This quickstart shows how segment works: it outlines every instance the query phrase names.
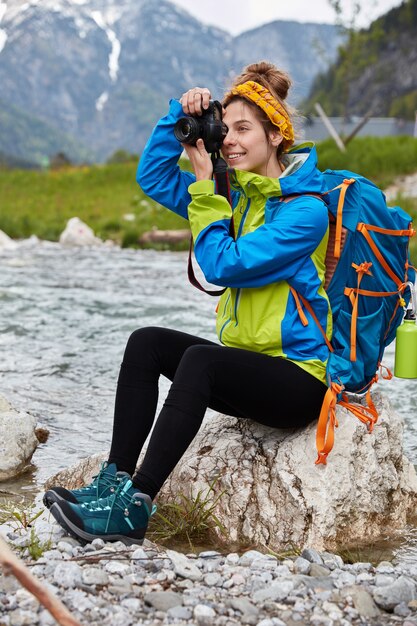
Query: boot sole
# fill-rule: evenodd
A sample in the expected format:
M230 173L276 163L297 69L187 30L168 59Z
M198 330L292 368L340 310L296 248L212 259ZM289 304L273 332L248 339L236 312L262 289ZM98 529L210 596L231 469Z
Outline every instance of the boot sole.
M98 535L89 533L81 529L71 522L65 515L60 508L57 502L54 502L49 509L51 513L60 526L66 530L69 534L83 545L90 543L95 539L99 538L105 541L113 542L120 541L127 545L142 545L144 540L144 535L142 538L130 537L124 535L112 534Z
M53 491L48 491L44 494L43 499L43 503L47 509L50 509L53 504L63 500L63 498Z

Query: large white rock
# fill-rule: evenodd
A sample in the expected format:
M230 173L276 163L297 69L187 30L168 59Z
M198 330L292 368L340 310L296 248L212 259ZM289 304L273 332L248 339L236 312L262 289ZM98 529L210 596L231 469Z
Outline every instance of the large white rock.
M194 496L200 490L206 491L211 481L217 478L215 493L226 490L226 495L220 499L216 514L232 541L254 542L277 550L293 545L307 545L322 549L335 549L339 544L356 545L361 541L371 541L385 533L405 526L417 503L417 477L413 466L403 455L403 424L386 397L376 393L374 399L381 418L372 433L345 409L338 407L339 427L336 431L336 443L326 466L315 465L316 453L315 442L316 422L307 428L288 432L264 427L248 421L218 415L206 424L204 432L200 432L164 487L161 497L173 497L179 490Z
M214 512L227 532L227 541L255 544L277 550L288 547L308 545L320 550L370 542L386 533L405 527L408 519L413 516L417 501L417 477L413 466L403 455L403 424L386 397L376 393L373 399L381 416L372 433L360 422L343 408L336 409L340 427L336 430L336 441L326 466L315 465L316 453L315 443L316 421L307 428L296 430L276 430L245 420L219 415L207 420L158 496L162 501L172 500L179 493L195 497L199 491L206 492L214 481L214 495L225 491ZM58 476L48 482L72 487L71 475L76 475L78 487L82 483L83 466L89 470L84 479L88 482L106 455L101 454L64 473L62 484Z
M73 217L68 220L66 227L60 236L59 241L62 245L69 246L78 246L80 247L85 246L98 245L103 243L101 239L95 236L93 230L78 217Z
M102 452L83 459L71 466L50 477L45 484L45 489L48 489L53 486L60 485L69 489L75 489L83 486L91 482L92 478L98 471L103 461L107 459L108 455Z
M9 249L14 249L17 247L17 243L8 236L4 231L0 230L0 250Z
M27 468L39 442L36 433L36 418L25 412L20 412L13 408L7 400L0 394L0 481L7 480L21 473Z

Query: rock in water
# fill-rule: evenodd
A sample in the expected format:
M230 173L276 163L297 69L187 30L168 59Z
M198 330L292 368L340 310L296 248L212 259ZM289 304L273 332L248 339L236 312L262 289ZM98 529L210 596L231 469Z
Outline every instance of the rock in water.
M0 230L0 250L9 249L14 249L17 247L17 243L10 238L4 231Z
M77 217L73 217L68 220L66 228L60 235L59 241L62 245L79 247L86 246L98 245L103 243L101 239L95 236L93 231L90 227Z
M373 399L380 417L372 432L343 407L336 407L339 427L336 431L335 444L326 465L315 465L316 453L315 441L316 421L304 429L279 430L263 426L251 421L220 415L206 419L200 431L157 497L163 501L174 500L179 493L194 497L201 491L204 495L213 483L213 497L225 490L214 512L226 531L227 541L255 544L277 550L292 546L311 546L318 550L333 549L340 545L358 545L361 541L370 542L389 532L406 526L408 516L412 517L417 503L417 477L413 466L403 454L403 424L385 396L375 392ZM103 454L87 460L47 481L49 486L53 483L72 488L89 481L107 455Z
M36 418L25 412L20 412L13 408L10 404L4 397L0 395L0 481L8 480L21 473L26 469L39 442L36 433L36 426L37 422Z

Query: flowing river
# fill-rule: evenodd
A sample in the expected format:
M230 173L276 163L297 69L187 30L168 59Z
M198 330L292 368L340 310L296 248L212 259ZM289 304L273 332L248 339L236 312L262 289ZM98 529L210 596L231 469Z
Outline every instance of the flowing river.
M16 249L0 252L0 391L16 408L29 411L51 431L48 442L39 446L33 457L34 468L20 479L0 486L23 491L39 491L43 482L48 476L90 454L108 449L111 435L114 395L119 368L126 341L135 328L151 325L170 327L215 340L215 299L199 292L189 284L186 276L187 254L183 253L124 249L104 246L84 249L66 248L56 244L31 239L20 243ZM405 421L405 454L417 465L417 380L394 379L377 384L388 396ZM412 528L404 552L417 563L417 532ZM389 368L393 366L394 350L391 345L386 352L384 362ZM160 380L160 405L168 388L168 381Z

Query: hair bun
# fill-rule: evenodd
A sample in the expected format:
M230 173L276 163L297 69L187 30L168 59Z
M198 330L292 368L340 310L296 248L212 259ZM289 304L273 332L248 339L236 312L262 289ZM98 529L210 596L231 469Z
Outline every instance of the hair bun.
M273 95L278 96L279 99L284 100L287 98L288 92L291 86L292 82L288 74L284 71L280 70L272 63L265 61L261 61L249 65L245 67L240 75L234 80L234 85L240 84L250 80L257 82L270 91Z

